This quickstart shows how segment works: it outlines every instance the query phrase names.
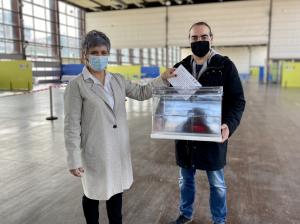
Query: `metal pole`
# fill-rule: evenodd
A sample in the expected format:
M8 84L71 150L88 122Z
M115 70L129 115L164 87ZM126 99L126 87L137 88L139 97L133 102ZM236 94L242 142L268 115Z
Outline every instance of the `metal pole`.
M270 48L271 36L272 20L273 1L274 0L270 0L269 15L269 21L268 34L268 38L267 53L266 66L267 64L266 71L266 83L269 84L269 80L270 66Z
M53 116L53 106L52 91L52 86L49 87L50 102L50 117L47 117L46 120L54 120L59 119L57 117Z
M249 56L249 70L248 77L247 81L251 76L251 69L252 59L251 61L252 57L252 51L251 46L248 46Z
M27 42L25 45L25 40L24 27L23 10L23 5L22 0L20 0L18 1L19 11L19 20L20 18L19 22L20 28L21 49L22 59L26 60L26 52Z
M168 23L169 19L168 12L168 8L171 3L170 1L166 1L165 3L166 11L165 24L166 22L165 26L166 24L165 36L165 40L166 56L166 66L168 69L169 65L169 57L168 42L168 27L169 21Z

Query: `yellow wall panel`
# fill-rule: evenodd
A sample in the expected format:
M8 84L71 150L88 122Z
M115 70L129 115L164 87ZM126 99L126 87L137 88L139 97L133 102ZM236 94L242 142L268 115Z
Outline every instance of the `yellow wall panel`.
M254 66L250 68L250 74L253 76L258 77L259 73L259 67L258 66Z
M115 73L121 73L119 74L124 75L126 79L133 80L139 80L141 77L141 66L138 65L134 66L128 65L125 65L121 66L108 66L107 70L110 72Z
M32 88L32 65L30 61L22 60L16 60L14 61L0 61L0 89L3 90L31 90Z
M283 62L282 67L282 86L285 87L300 87L300 62Z
M162 74L166 69L166 67L161 66L160 69L160 74Z

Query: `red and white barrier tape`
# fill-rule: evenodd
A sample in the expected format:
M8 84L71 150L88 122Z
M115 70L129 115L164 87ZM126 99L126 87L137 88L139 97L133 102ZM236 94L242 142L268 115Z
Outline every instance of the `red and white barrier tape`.
M13 96L20 95L30 94L34 93L41 92L49 90L50 87L55 88L60 88L65 87L68 85L66 84L52 84L50 85L46 88L36 89L29 91L25 91L13 93L12 94L8 93L8 95L5 95L1 96L1 94L0 93L0 97Z
M55 88L59 88L66 87L66 84L61 84L55 85L53 84L51 85L46 88L38 89L23 93L26 94L28 94L38 92L49 90L50 87Z

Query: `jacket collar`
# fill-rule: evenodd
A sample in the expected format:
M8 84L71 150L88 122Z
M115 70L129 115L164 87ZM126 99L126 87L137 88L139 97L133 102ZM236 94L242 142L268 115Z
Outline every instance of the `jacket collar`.
M85 81L89 79L93 81L94 84L97 84L102 85L102 83L95 77L90 73L86 66L85 65L82 71L83 78ZM106 83L110 83L111 78L112 76L109 72L105 71L105 81Z
M89 87L97 96L103 100L110 109L114 112L117 110L119 99L118 84L117 86L116 81L112 74L106 71L105 83L111 85L112 93L113 91L114 103L114 108L111 108L109 105L108 99L106 98L105 93L103 88L98 88L97 85L99 85L103 86L101 82L90 73L86 67L85 65L82 71L82 72L82 74L83 80L87 83Z
M224 67L223 64L224 60L224 56L220 55L219 53L214 50L212 50L213 52L208 61L207 62L207 69L212 68L220 68ZM180 65L178 64L182 64L187 68L192 68L193 63L193 59L192 55L189 55L176 65L179 65L174 67L178 67ZM192 69L187 69L191 72L192 72Z

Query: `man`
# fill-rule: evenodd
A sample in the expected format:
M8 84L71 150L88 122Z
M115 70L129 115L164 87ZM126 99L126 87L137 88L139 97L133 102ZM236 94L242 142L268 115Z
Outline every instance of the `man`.
M225 224L227 214L226 195L226 187L224 177L224 166L226 165L227 143L228 138L233 134L240 122L245 106L245 101L242 87L236 67L228 57L222 56L216 52L211 48L213 39L213 35L210 26L204 22L199 22L192 25L189 31L189 38L191 45L192 54L181 61L174 66L175 67L182 65L200 82L202 86L223 86L222 119L221 134L222 132L222 143L211 142L191 141L176 140L175 144L176 150L176 161L178 166L180 166L180 176L179 180L180 194L179 217L171 224L183 224L192 222L193 209L193 205L195 197L195 184L194 177L197 170L205 170L207 174L208 180L210 187L210 199L209 199L212 221L215 224Z

